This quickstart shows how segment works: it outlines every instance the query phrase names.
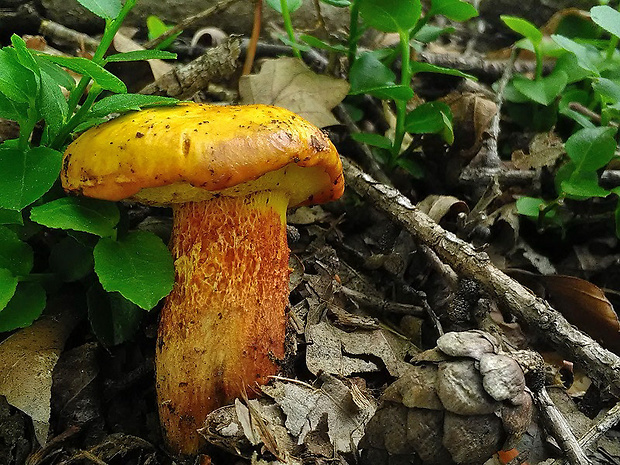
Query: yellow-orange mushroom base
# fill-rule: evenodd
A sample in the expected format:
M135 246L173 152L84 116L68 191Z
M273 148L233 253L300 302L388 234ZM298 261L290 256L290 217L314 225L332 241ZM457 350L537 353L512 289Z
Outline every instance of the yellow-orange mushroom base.
M289 275L285 216L288 200L285 195L272 192L262 192L243 197L221 197L210 200L175 205L173 230L170 247L175 261L175 285L162 310L156 353L156 376L160 419L168 446L179 454L196 454L202 442L197 430L201 428L208 413L231 402L245 391L251 394L256 383L264 384L269 376L278 373L278 361L284 357L284 348Z

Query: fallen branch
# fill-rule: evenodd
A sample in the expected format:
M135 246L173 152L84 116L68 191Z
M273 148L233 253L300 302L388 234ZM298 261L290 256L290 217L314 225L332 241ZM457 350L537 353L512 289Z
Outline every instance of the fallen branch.
M460 276L477 280L498 303L531 329L553 345L569 359L588 369L602 391L608 392L620 398L620 357L603 348L595 341L574 327L545 301L537 297L525 287L505 274L492 264L487 254L478 252L469 244L442 228L419 210L408 199L395 189L379 183L345 159L343 163L348 186L376 207L386 213L390 219L407 230L416 241L427 246L435 252L441 260L450 265Z

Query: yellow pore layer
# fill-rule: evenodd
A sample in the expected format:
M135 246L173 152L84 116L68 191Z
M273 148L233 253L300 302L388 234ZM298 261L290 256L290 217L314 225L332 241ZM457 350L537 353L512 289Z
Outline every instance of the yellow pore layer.
M277 360L284 357L285 321L289 275L285 217L288 200L285 195L272 192L262 192L245 197L221 197L207 201L182 204L174 207L174 224L171 248L175 261L176 283L162 310L156 355L156 374L160 420L169 446L177 453L190 454L196 453L201 441L196 430L202 427L207 414L218 407L231 403L246 390L250 396L256 383L265 383L269 375L277 374Z

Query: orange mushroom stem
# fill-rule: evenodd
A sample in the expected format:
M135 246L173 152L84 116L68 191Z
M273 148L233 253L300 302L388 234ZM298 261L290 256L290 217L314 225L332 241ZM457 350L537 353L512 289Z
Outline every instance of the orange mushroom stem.
M268 376L278 373L278 361L284 357L285 328L285 309L288 302L288 250L284 217L288 200L279 195L261 194L241 198L223 197L212 200L178 205L174 209L174 226L171 241L171 250L175 261L176 283L162 311L157 344L156 371L160 418L168 440L174 449L186 453L195 452L200 442L197 431L210 411L234 401L246 387L265 383ZM178 414L180 405L184 414Z
M284 109L262 105L221 107L189 103L173 107L149 109L126 115L87 131L68 147L64 158L61 178L66 191L109 200L128 199L154 205L173 205L174 221L170 247L175 263L175 284L162 309L156 352L156 380L159 414L166 442L174 453L195 454L200 450L201 440L197 431L211 411L232 401L278 372L279 362L285 355L285 311L288 300L288 254L285 218L287 207L326 202L340 197L344 187L341 163L337 151L323 132L298 116Z

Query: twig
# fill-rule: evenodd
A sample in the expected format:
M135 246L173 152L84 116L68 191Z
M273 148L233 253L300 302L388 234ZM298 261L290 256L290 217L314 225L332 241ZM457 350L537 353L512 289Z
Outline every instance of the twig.
M569 102L569 109L573 110L591 119L595 123L600 125L602 121L601 115L595 112L578 102ZM618 127L618 123L611 121L607 125L614 127Z
M187 28L196 22L203 20L214 14L224 10L237 1L238 0L223 0L218 3L196 14L186 18L159 36L147 42L143 45L145 49L152 49L156 47L164 41Z
M620 422L620 403L618 403L610 409L579 439L580 446L585 450L590 450L597 441L608 431ZM564 465L564 459L559 459L550 463L549 465Z
M488 81L494 81L500 78L508 64L508 60L502 59L489 59L483 56L463 55L451 53L442 54L424 51L417 55L418 60L424 62L440 66L456 69L473 74L479 77L486 77ZM527 73L534 72L535 68L535 63L527 61L517 60L514 65L514 71L521 73ZM545 63L545 72L550 71L553 65L550 63Z
M475 157L470 166L497 167L501 165L501 160L498 151L498 141L500 130L500 124L502 108L504 100L504 93L507 85L513 74L513 69L517 56L517 52L514 48L499 82L495 100L496 106L496 112L491 121L491 125L489 131L489 135L484 141L478 156Z
M533 392L534 401L540 413L545 425L560 446L565 455L567 462L571 465L590 465L591 463L573 433L567 421L555 405L547 392L546 388L543 387L539 390Z
M427 313L425 309L419 306L395 302L387 301L378 297L371 296L366 293L356 291L341 285L340 291L355 301L374 308L382 312L419 316L423 316Z
M255 2L253 25L251 36L247 46L244 64L242 71L242 75L250 74L253 66L257 45L260 35L262 16L262 12L263 0L254 0Z
M595 341L568 323L565 318L542 299L537 297L526 288L505 274L493 265L486 254L477 252L472 246L441 227L420 211L405 197L395 189L379 183L345 159L343 165L348 186L377 208L386 213L390 219L407 230L416 241L429 247L460 276L477 280L500 305L509 311L534 331L541 335L568 358L587 368L602 390L620 398L620 357L603 348Z
M189 63L162 76L156 81L143 88L140 92L141 94L164 95L187 100L197 92L207 88L209 83L222 81L231 77L237 69L240 52L240 43L238 39L229 39L226 43L208 50L205 54Z
M100 42L88 35L66 27L60 24L50 20L42 20L39 29L40 34L51 39L55 43L67 46L70 46L76 49L82 49L90 53L94 53Z

